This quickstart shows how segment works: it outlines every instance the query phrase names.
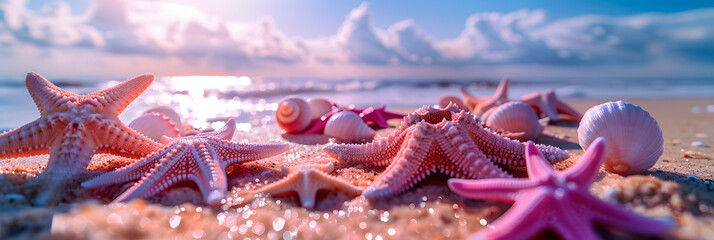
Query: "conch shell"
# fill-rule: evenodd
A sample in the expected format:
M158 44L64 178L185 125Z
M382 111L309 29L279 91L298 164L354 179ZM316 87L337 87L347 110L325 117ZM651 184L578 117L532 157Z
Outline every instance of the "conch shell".
M663 138L661 130L655 119L651 117L649 113L638 106L621 101L604 103L590 108L583 116L577 131L580 146L585 149L598 137L603 136L608 142L606 159L604 165L607 170L622 175L636 174L645 171L654 165L663 152Z
M312 111L310 105L303 99L295 97L287 97L280 101L276 114L276 118L278 125L288 133L299 133L308 128L312 119Z
M349 111L342 111L332 115L325 125L324 134L336 138L345 142L357 142L365 140L370 140L376 135L375 131L366 124L356 113Z

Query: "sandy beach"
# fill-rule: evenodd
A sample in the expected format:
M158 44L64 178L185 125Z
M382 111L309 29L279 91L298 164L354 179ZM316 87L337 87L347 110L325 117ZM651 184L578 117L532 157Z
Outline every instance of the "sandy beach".
M286 175L279 168L308 163L325 163L335 161L320 150L323 145L305 145L291 142L289 153L232 168L229 174L229 197L226 204L216 208L191 204L201 202L201 197L193 184L180 185L147 200L134 200L127 203L107 204L111 199L96 196L117 195L132 184L79 193L75 202L52 207L34 207L23 196L22 174L28 172L11 162L18 159L1 159L5 173L0 180L0 209L4 212L0 218L0 239L46 238L63 239L157 239L188 239L193 238L216 239L296 239L462 239L478 231L508 210L511 204L465 199L450 191L446 184L447 176L439 174L429 176L414 188L395 197L370 202L362 196L353 198L338 192L319 192L315 209L304 209L295 195L279 196L258 195L254 201L244 202L241 193L247 189L254 189L280 179ZM599 178L590 188L591 193L606 201L617 203L641 215L652 217L669 217L676 222L677 230L661 239L714 239L714 187L712 162L714 157L714 98L700 99L664 99L626 100L647 110L658 122L664 135L664 153L653 167L642 174L624 177L601 170ZM555 165L556 169L566 169L578 160L583 151L577 143L577 123L567 122L547 126L544 135L535 142L557 146L570 152L570 159ZM238 131L232 140L239 142L269 143L295 139L281 136L279 127L252 127L248 132ZM364 169L337 165L331 175L365 188L383 169ZM639 237L618 229L603 225L598 227L598 233L605 239L631 239ZM608 100L567 100L567 102L582 112ZM24 164L28 169L42 164L42 158L37 158ZM123 160L107 156L93 158L95 162ZM389 135L394 129L390 128L378 131L380 138ZM314 135L311 141L324 142L326 138ZM541 236L545 238L555 237L553 232L545 232ZM413 109L398 109L405 113L415 110ZM392 120L390 124L395 125L400 122Z

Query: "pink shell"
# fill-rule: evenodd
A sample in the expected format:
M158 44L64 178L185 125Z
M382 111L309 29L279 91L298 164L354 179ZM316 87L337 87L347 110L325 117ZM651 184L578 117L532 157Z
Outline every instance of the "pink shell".
M607 170L622 175L636 174L647 170L655 164L663 152L663 138L661 130L655 119L651 117L649 113L638 106L621 101L604 103L590 108L583 116L577 131L580 146L585 150L597 137L604 136L607 146L607 153L604 165Z
M309 104L311 108L312 112L312 119L316 119L321 117L325 114L332 111L332 108L334 104L332 102L325 98L319 97L315 97L313 98L309 98L307 101Z
M133 129L151 139L155 141L160 142L163 136L167 136L173 138L180 137L181 132L176 123L162 113L154 112L146 113L132 121L128 126Z
M502 130L509 133L503 134L503 136L522 141L532 140L540 136L543 130L543 126L539 121L537 114L529 105L521 102L509 102L491 109L484 114L483 119L484 124L489 127L498 130Z
M276 120L280 128L284 129L288 133L299 133L308 128L312 118L311 106L303 99L294 97L287 97L280 101L280 103L276 112Z
M459 108L463 110L470 111L470 109L466 108L462 100L456 96L450 95L444 95L438 99L437 103L441 108L445 108L450 104L448 103L452 103L459 107Z
M332 115L325 125L324 134L341 140L345 142L357 142L365 140L370 140L376 135L375 131L366 124L356 113L349 111L342 111Z
M176 124L177 128L182 131L181 132L183 135L183 127L181 118L179 114L171 108L167 106L156 106L149 109L142 114L152 113L153 112L160 113L167 117L171 119L172 122Z

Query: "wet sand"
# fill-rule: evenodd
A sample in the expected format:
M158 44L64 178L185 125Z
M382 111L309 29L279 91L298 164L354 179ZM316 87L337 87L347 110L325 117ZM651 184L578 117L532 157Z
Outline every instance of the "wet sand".
M70 239L122 238L181 239L196 238L219 239L251 238L272 239L462 239L478 231L508 210L511 204L465 199L451 192L445 184L448 177L438 174L429 176L412 189L395 197L370 202L363 197L352 198L338 192L320 192L314 209L302 208L296 195L275 197L259 194L254 201L243 202L241 193L247 189L255 189L286 176L279 168L308 163L326 163L334 160L320 151L321 145L304 145L291 142L291 148L287 154L239 166L229 167L229 185L233 187L226 204L216 208L201 206L201 198L193 184L182 184L149 199L117 204L107 203L131 184L81 192L73 203L60 205L53 208L34 207L22 196L27 190L23 183L25 174L42 165L42 158L25 161L25 171L10 163L16 159L0 159L6 171L12 165L16 174L5 174L0 181L0 212L0 239L20 239L32 237ZM660 237L666 239L714 239L714 188L712 160L714 156L714 110L708 111L706 107L714 108L714 99L658 99L626 101L643 107L656 119L663 130L665 151L653 168L639 175L624 177L609 173L602 168L599 180L591 186L591 192L602 199L620 204L626 208L646 216L657 217L672 216L679 227L669 235ZM577 142L577 123L560 123L546 127L545 135L535 142L556 145L571 152L571 158L556 165L556 169L565 169L578 160L582 152ZM281 137L278 127L256 127L247 132L237 132L234 141L263 143L289 140L316 143L331 141L320 136L300 137L289 136ZM365 169L338 165L331 174L359 186L367 186L383 169ZM639 237L606 225L598 226L598 232L604 239L629 239ZM571 105L582 112L607 100L567 100ZM97 168L112 160L111 166L120 165L124 161L108 155L94 158ZM388 136L394 129L385 129L378 132L379 137ZM703 142L707 147L692 146L695 141ZM545 232L542 237L553 237L553 233ZM415 109L399 109L403 112L413 111ZM389 122L396 126L399 121Z

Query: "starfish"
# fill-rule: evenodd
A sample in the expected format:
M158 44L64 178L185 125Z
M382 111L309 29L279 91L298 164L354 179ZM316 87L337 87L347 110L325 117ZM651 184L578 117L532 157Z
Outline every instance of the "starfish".
M479 98L472 95L466 91L463 87L460 89L462 94L464 97L466 105L472 108L473 113L481 114L487 111L492 108L500 105L509 101L508 98L508 90L510 81L507 77L501 80L495 94L489 98Z
M334 164L331 162L325 165L317 166L302 165L290 168L283 167L282 171L288 174L284 179L277 181L259 189L246 191L247 196L242 202L249 202L256 194L261 192L276 195L280 195L292 192L296 192L303 207L312 208L315 206L317 193L321 190L334 190L343 192L351 196L359 196L363 189L352 184L348 183L328 174L334 169Z
M34 202L42 205L57 201L66 189L77 185L76 181L84 175L94 153L109 153L115 155L134 158L139 158L158 150L162 145L138 133L125 125L119 120L118 115L151 84L155 76L148 74L138 76L110 88L87 95L77 95L57 87L38 74L28 73L26 79L26 86L40 112L40 118L25 125L0 135L0 158L14 158L50 154L46 169L39 178L43 186Z
M330 156L339 160L344 164L365 165L378 167L389 165L362 194L369 198L387 197L406 191L423 178L431 173L438 171L454 177L478 178L511 177L500 168L516 172L525 168L525 160L522 153L526 145L516 141L498 136L478 123L473 115L460 109L453 104L444 109L438 109L425 106L404 118L402 124L390 136L365 144L357 145L349 144L329 145L322 149ZM555 147L540 145L540 150L544 152L552 163L568 159L568 153Z
M196 183L206 203L210 205L216 205L225 197L227 190L226 167L232 164L249 162L273 156L286 151L288 144L241 144L230 141L235 131L235 121L231 118L224 127L214 132L204 133L186 137L172 138L164 136L162 140L166 145L163 149L133 164L105 174L82 183L83 188L91 188L139 180L134 185L114 200L118 201L125 201L135 198L146 198L154 195L180 182L189 181Z
M557 121L561 119L571 121L580 121L582 115L578 111L561 101L557 98L552 90L546 90L548 91L535 92L522 96L521 100L535 109L537 113L541 113L546 115L552 121Z
M672 226L666 222L648 219L628 211L619 206L601 201L589 194L589 187L596 178L605 155L605 142L603 138L597 138L575 165L562 172L556 172L538 151L534 144L529 141L526 151L528 179L496 179L474 180L452 179L448 181L449 187L455 192L465 197L469 198L516 202L510 209L490 226L470 238L475 239L527 239L545 229L552 229L564 239L598 239L592 221L610 225L636 233L648 235L662 234L671 230Z
M334 114L341 111L351 111L355 113L366 123L373 129L381 129L389 127L388 120L391 119L403 118L405 115L394 113L388 112L385 110L386 106L382 105L376 108L374 107L363 108L365 109L342 107L333 107L332 111L327 113L321 117L312 121L309 128L303 132L306 133L322 133L329 118Z

